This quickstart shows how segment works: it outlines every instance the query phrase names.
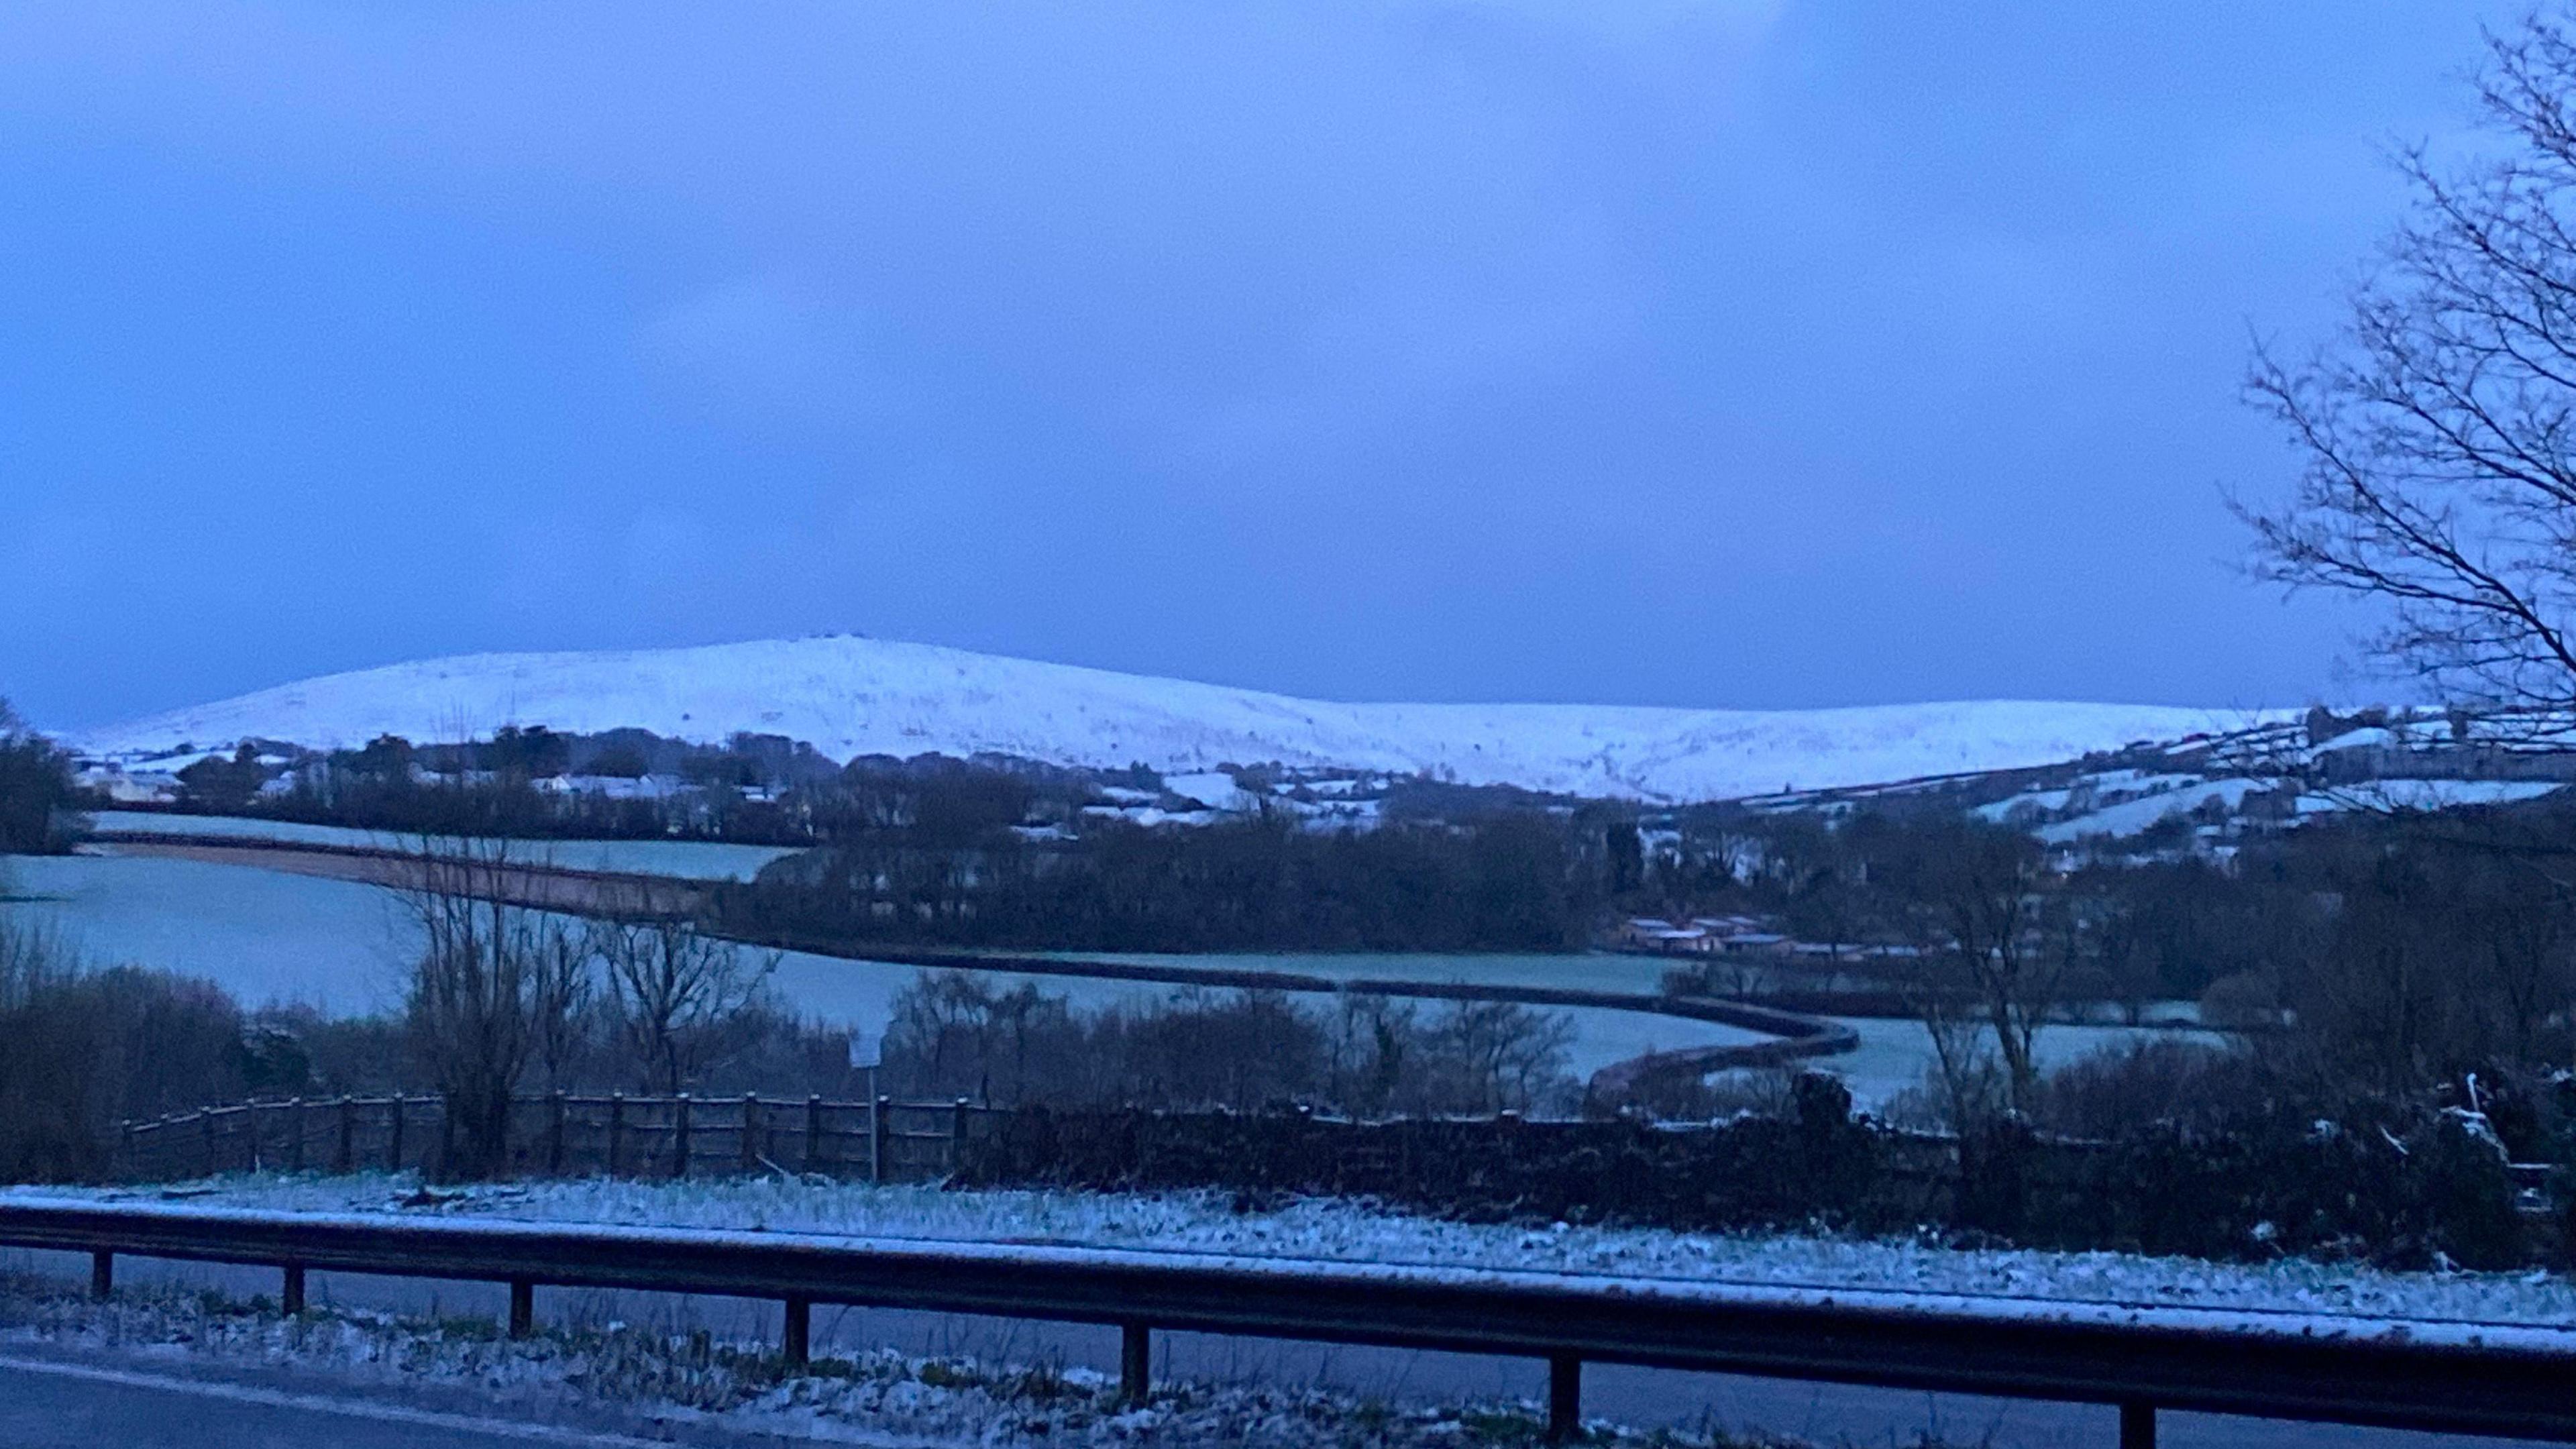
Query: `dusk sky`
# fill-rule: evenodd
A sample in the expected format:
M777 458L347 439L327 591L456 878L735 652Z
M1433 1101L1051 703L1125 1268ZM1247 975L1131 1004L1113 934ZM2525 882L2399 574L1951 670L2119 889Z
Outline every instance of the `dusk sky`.
M0 10L0 685L42 726L77 727L325 672L449 652L653 646L838 630L1338 698L1801 706L2007 696L2241 706L2389 696L2337 671L2357 617L2247 584L2221 489L2277 490L2289 457L2237 394L2252 336L2319 341L2405 199L2385 153L2416 139L2464 155L2480 29L2520 7L2447 4L1892 5L1750 0L590 6L80 4Z

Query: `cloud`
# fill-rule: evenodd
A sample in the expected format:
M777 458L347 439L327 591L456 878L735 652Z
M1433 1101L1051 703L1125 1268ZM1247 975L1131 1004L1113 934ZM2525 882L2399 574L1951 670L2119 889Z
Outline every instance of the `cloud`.
M638 330L638 346L645 359L725 407L756 415L782 413L817 421L864 421L883 418L902 409L908 389L883 360L883 338L864 313L793 284L749 278L732 280L667 305L645 319Z

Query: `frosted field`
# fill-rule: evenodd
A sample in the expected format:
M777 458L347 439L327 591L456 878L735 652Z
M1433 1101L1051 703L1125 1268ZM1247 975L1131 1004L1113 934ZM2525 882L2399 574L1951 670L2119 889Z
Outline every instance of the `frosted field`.
M569 869L659 875L704 880L748 880L769 862L796 852L794 848L698 841L556 840L515 842L514 853L525 860ZM98 835L151 834L194 837L224 841L271 841L407 851L418 849L418 838L393 833L240 817L194 816L135 811L100 811L91 814Z
M1209 954L1057 952L1045 954L1069 961L1122 961L1227 970L1285 972L1342 981L1372 978L1423 982L1570 988L1643 994L1656 993L1668 962L1649 957L1603 953L1529 954L1213 953Z
M1838 1018L1860 1036L1861 1044L1855 1052L1815 1060L1814 1065L1844 1077L1858 1106L1876 1111L1897 1094L1919 1085L1935 1059L1927 1027L1918 1021L1890 1018ZM2034 1041L2034 1054L2042 1071L2053 1071L2093 1053L2140 1039L2191 1040L2222 1046L2229 1039L2218 1033L2191 1030L2107 1025L2051 1025L2041 1028Z
M1178 1192L1143 1194L945 1190L931 1186L812 1185L764 1179L658 1184L600 1179L474 1187L432 1209L402 1206L420 1185L412 1175L362 1174L339 1178L258 1176L215 1179L187 1199L190 1207L240 1207L295 1212L457 1216L961 1242L1011 1242L1406 1267L1525 1270L1827 1290L1958 1294L1977 1298L2391 1318L2427 1323L2520 1324L2561 1328L2576 1321L2576 1282L2552 1273L2405 1273L2296 1259L2242 1265L2097 1252L1943 1248L1910 1239L1854 1239L1802 1234L1701 1234L1642 1228L1454 1223L1324 1199L1296 1200L1274 1210L1238 1212L1231 1194ZM0 1189L0 1201L76 1196L103 1201L149 1199L150 1192L45 1188Z
M182 972L217 981L248 1004L303 1004L333 1015L392 1010L403 964L415 949L416 929L387 892L364 885L223 864L145 857L8 857L7 876L16 894L34 898L5 909L57 931L93 965L129 963ZM787 953L773 981L796 1010L873 1035L882 1033L897 993L920 974L917 967ZM1757 1041L1758 1035L1719 1025L1631 1012L1577 1009L1570 1066L1580 1077L1645 1051ZM1178 988L1155 984L1071 977L987 973L1005 987L1026 981L1084 1007L1162 999ZM1353 974L1421 977L1411 957L1335 958ZM1587 961L1594 958L1501 958Z

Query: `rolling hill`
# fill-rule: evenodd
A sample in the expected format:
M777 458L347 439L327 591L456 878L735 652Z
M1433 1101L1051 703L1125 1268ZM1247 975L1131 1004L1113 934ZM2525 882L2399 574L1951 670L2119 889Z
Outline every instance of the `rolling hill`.
M1680 801L1871 784L1929 775L2042 765L2125 744L2247 726L2246 711L2089 703L1982 701L1790 711L1736 711L1587 705L1342 703L845 635L634 652L483 654L422 661L321 677L68 736L66 744L95 759L130 759L260 737L316 748L353 747L386 732L425 742L483 737L506 723L592 733L626 726L711 743L740 730L790 736L842 760L859 754L999 753L1066 765L1114 768L1140 762L1168 772L1267 762L1310 769L1406 773L1572 794Z

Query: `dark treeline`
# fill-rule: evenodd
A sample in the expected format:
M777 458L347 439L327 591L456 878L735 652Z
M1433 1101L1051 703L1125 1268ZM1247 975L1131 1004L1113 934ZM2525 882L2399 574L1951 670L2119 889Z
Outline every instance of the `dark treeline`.
M1024 841L997 829L960 844L930 845L908 831L836 846L774 864L751 886L725 894L719 908L727 923L757 931L836 940L1067 949L1182 951L1236 950L1551 951L1583 948L1601 914L1598 881L1576 829L1551 816L1522 814L1469 825L1390 825L1366 832L1307 833L1280 819L1253 819L1162 831L1115 823L1095 827L1077 840Z
M25 726L5 699L0 699L0 855L49 853L65 849L78 832L80 821L73 812L80 802L73 782L70 757L48 740Z
M1565 1069L1572 1024L1562 1015L1499 1002L1445 1002L1435 1009L1375 995L1345 995L1318 1009L1276 992L1182 990L1157 1003L1083 1011L1027 982L1006 989L973 971L929 971L899 995L883 1047L883 1079L892 1092L935 1098L963 1095L1001 1106L1261 1109L1292 1104L1323 1107L1365 1117L1563 1110L1575 1105L1581 1088Z
M699 746L632 729L577 736L540 728L504 728L491 740L458 745L419 745L398 736L381 736L364 747L316 754L273 743L244 742L230 759L207 759L182 770L179 809L192 813L237 814L411 834L497 833L523 838L720 839L769 844L811 844L818 838L813 809L841 772L808 745L774 736L739 734L722 746ZM589 788L568 787L568 774L588 782Z

